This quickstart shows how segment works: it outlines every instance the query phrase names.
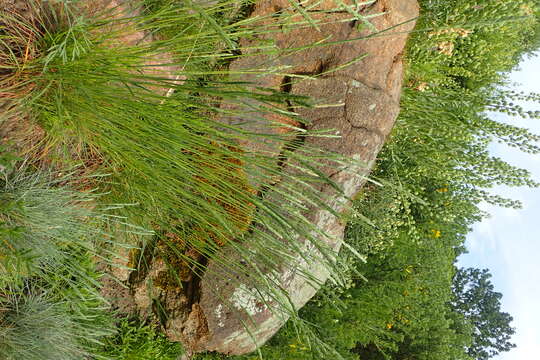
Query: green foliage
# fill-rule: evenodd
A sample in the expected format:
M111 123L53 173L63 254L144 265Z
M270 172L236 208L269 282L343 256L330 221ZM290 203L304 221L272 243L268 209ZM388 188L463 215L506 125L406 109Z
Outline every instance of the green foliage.
M381 341L386 338L372 331L371 339L359 337L356 351L362 352L367 348L371 353L375 347L381 353L397 359L411 357L422 359L469 359L463 353L463 347L469 343L470 330L461 317L448 312L447 304L451 297L450 289L453 270L454 249L444 240L434 241L428 235L418 242L411 241L408 237L402 235L385 256L374 256L366 266L365 275L368 279L368 283L360 285L359 299L372 299L364 306L378 310L385 309L383 314L367 317L383 320L386 324L378 324L378 330L382 335L384 330L395 336L386 344ZM464 327L463 333L455 333L454 326ZM375 287L376 291L370 291L370 287Z
M500 72L507 72L516 66L526 49L531 36L536 32L537 24L538 3L528 0L515 1L511 0L472 2L468 0L455 0L453 1L421 1L422 15L417 26L418 32L410 40L409 55L411 65L409 72L417 79L428 82L432 86L462 87L475 90L503 79Z
M508 351L517 346L509 340L516 330L511 327L512 316L500 310L502 294L494 291L494 287L490 280L491 275L487 269L461 268L455 274L452 288L454 297L451 302L452 309L463 316L473 326L472 339L472 344L467 348L467 352L473 359L486 360L503 352Z
M172 343L167 340L165 336L149 325L140 324L134 321L123 319L118 323L118 333L113 336L105 338L103 347L100 352L100 356L117 360L176 360L184 353L179 343Z
M475 348L475 326L501 312L492 308L474 320L455 308L452 290L453 263L458 255L464 251L463 243L471 225L486 215L477 207L479 202L484 201L502 206L519 207L520 203L490 193L488 189L497 185L538 187L528 171L517 168L489 154L488 147L491 142L497 141L532 154L538 154L538 136L526 130L494 120L496 113L534 119L538 118L538 111L528 111L513 103L522 100L537 101L537 94L526 94L501 88L507 72L515 67L527 49L527 37L538 28L538 5L528 1L506 1L472 4L468 1L436 2L421 2L423 12L416 33L409 41L407 85L402 94L402 110L390 140L381 153L374 175L384 186L371 188L356 201L356 208L375 222L376 227L370 229L367 224L352 222L349 227L349 237L369 254L367 265L360 266L369 283L359 285L360 289L372 287L374 281L381 281L384 289L392 289L392 273L387 273L389 267L412 273L411 277L422 281L415 291L407 287L408 280L399 279L397 288L387 296L394 302L405 301L410 309L415 320L405 326L397 321L391 328L402 337L391 342L385 351L383 336L376 336L368 342L360 335L356 335L359 345L356 349L363 359L382 359L381 354L386 352L389 358L461 359L476 358L485 352L492 356L496 353L489 348L493 342L484 340ZM508 313L501 320L490 329L500 329L501 352L511 349ZM383 252L361 247L377 238L381 231L385 234ZM386 301L379 295L377 307L382 310ZM462 306L475 306L473 299L463 300ZM378 313L361 319L386 319ZM406 254L415 255L407 261L399 261ZM476 349L465 354L463 349L471 347ZM359 299L367 299L369 294L362 294ZM509 40L515 45L508 48ZM422 299L423 292L428 296Z
M355 201L357 209L369 209L369 214L363 211L369 218L370 222L364 221L363 217L359 217L360 211L353 212L346 231L346 235L348 242L358 251L362 254L367 255L376 253L381 254L385 253L393 245L393 241L399 234L401 228L407 224L412 225L411 221L414 221L410 215L410 202L406 200L408 196L398 188L388 184L384 185L379 189L375 184L367 184L363 193L361 193Z
M80 341L87 341L82 337L85 333L77 319L69 312L65 303L52 302L46 295L38 295L27 294L18 296L0 297L0 305L2 309L0 313L0 351L3 359L12 360L26 359L31 360L53 359L70 360L80 359L89 354L80 347Z
M0 352L9 359L78 359L93 353L101 337L112 332L112 325L106 313L107 304L99 294L98 276L92 258L98 255L96 244L108 240L102 228L112 220L101 210L84 208L95 199L95 194L75 192L62 185L67 177L51 173L31 172L29 167L17 165L10 171L4 172L0 182Z

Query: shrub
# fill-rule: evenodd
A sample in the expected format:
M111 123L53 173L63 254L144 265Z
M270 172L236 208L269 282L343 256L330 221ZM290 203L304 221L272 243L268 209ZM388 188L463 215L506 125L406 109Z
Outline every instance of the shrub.
M104 345L100 354L105 357L120 360L177 360L183 353L182 347L177 343L172 343L167 340L165 336L149 325L145 325L132 321L123 318L118 325L118 333L113 336L104 339Z

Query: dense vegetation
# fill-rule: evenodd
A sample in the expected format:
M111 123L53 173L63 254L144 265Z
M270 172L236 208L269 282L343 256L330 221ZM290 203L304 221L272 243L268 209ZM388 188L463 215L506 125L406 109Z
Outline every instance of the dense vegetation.
M139 25L164 34L164 40L141 50L130 46L118 52L100 51L99 44L109 39L88 37L99 24L75 18L66 31L33 34L34 29L18 28L19 33L3 38L0 46L18 44L20 33L43 36L43 42L26 53L24 67L16 52L2 59L1 75L16 67L24 83L2 82L4 97L26 105L49 136L22 155L41 161L28 164L2 150L0 193L0 353L8 359L79 359L88 356L122 359L176 359L183 350L166 340L153 326L122 320L115 335L96 281L98 274L91 260L111 249L103 240L114 241L114 248L131 246L118 238L151 238L146 231L124 224L125 219L161 234L172 230L204 254L213 255L220 243L245 231L246 217L259 216L259 221L273 223L281 234L291 230L277 225L290 220L284 212L252 195L240 168L249 163L248 174L261 174L260 182L270 181L277 171L266 158L254 159L231 149L237 136L249 139L252 134L221 130L206 114L219 112L208 99L219 97L234 103L239 96L256 98L261 112L279 111L273 105L284 101L283 95L263 91L253 94L235 84L217 81L215 76L226 73L220 68L236 55L227 50L213 55L216 46L230 50L238 37L253 35L253 29L231 25L231 19L242 15L233 2L206 12L204 17L192 9L171 11L168 1L152 0ZM493 185L538 186L526 172L489 155L488 143L498 141L536 155L539 137L522 129L493 120L492 112L537 119L538 112L524 110L513 102L525 99L539 101L538 95L518 93L506 87L506 74L540 44L540 9L534 1L421 1L422 16L409 41L401 115L373 173L373 181L356 199L347 232L348 243L367 258L365 263L352 253L343 252L346 287L329 286L301 311L302 319L314 325L311 330L346 359L487 359L511 348L511 317L500 310L500 295L493 290L487 271L455 268L456 257L465 251L464 240L472 224L487 216L477 207L482 200L503 206L520 206L515 201L490 194ZM298 322L291 322L261 352L265 359L324 359L325 350L298 333ZM133 76L125 67L140 65L147 53L174 52L194 80L178 85L150 76ZM151 87L174 87L173 97L152 96L151 101L141 101ZM83 162L67 175L44 169L44 164L64 169ZM121 123L131 123L136 133L123 131ZM105 206L111 203L136 203L140 206ZM306 189L306 199L312 202L317 195ZM99 196L87 189L96 187L105 193ZM218 177L222 172L234 174L229 180ZM252 203L265 210L253 215ZM207 353L198 359L223 358ZM290 190L298 186L298 179L291 179ZM309 233L302 224L294 232ZM112 79L123 86L108 88ZM301 105L307 99L287 98ZM260 244L271 245L261 233ZM115 63L116 56L131 62ZM44 66L55 71L35 72ZM46 58L41 52L44 47L50 50ZM168 223L183 224L164 229Z
M1 237L0 268L0 353L3 359L78 359L92 354L102 337L113 332L113 323L105 311L107 304L98 291L98 275L92 260L97 254L96 247L108 237L101 229L117 221L107 214L107 209L86 209L76 205L93 201L96 195L75 192L61 185L69 178L57 173L35 173L23 165L17 168L10 168L10 162L2 164L0 183L0 231Z

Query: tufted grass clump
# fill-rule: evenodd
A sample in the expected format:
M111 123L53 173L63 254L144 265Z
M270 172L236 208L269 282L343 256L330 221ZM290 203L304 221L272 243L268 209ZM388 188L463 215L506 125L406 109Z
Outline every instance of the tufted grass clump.
M8 171L3 172L0 182L0 229L2 233L2 241L0 247L0 287L4 287L23 284L24 280L36 276L41 278L59 276L56 267L60 264L66 268L66 280L85 272L80 270L77 255L100 256L100 246L113 241L105 228L108 224L121 223L120 219L116 219L106 214L107 209L94 204L98 195L92 192L78 192L65 187L66 180L72 180L69 173L65 174L40 171L35 172L23 163Z
M73 179L68 175L34 170L24 164L9 162L2 167L0 183L0 353L7 359L80 359L93 354L100 344L99 339L113 331L112 321L106 311L109 305L100 295L99 274L96 270L95 258L102 258L104 263L114 258L107 254L105 244L121 244L105 230L110 226L117 229L123 226L121 219L109 215L106 209L94 204L97 194L90 192L76 192L66 187L66 181Z
M0 350L4 359L11 360L27 359L32 360L51 360L55 359L72 360L77 360L95 355L101 344L100 340L107 335L111 335L114 331L113 323L105 311L107 307L105 301L92 289L83 287L84 279L79 278L76 288L69 289L75 293L70 297L60 293L53 283L46 284L42 281L37 288L30 284L35 278L24 287L4 289L0 292ZM91 271L91 264L88 264L87 271ZM66 286L57 282L57 286Z
M84 336L79 323L66 313L66 304L48 302L46 296L29 294L24 296L18 296L0 297L0 304L3 308L0 312L0 350L4 359L10 360L23 359L33 360L44 359L78 359L87 354L80 346L78 336Z

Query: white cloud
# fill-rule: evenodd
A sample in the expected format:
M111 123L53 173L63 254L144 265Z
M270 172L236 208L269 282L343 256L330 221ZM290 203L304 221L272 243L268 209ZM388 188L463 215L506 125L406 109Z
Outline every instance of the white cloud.
M470 253L460 258L460 266L472 266L490 269L493 276L492 280L497 291L503 293L502 305L504 310L510 313L514 318L514 325L517 329L513 340L519 347L499 356L495 360L528 360L540 357L540 276L540 238L539 234L540 206L540 193L538 189L498 187L494 191L503 196L523 201L524 206L523 210L503 209L482 204L482 208L493 215L474 227L473 232L468 236L467 245ZM529 169L536 180L540 180L540 156L524 154L500 144L493 144L492 149L494 154L514 165ZM535 58L521 64L521 71L513 75L512 80L524 84L524 90L540 92L540 58ZM536 133L540 133L540 121L532 121L518 122L513 119L504 119L519 126L526 126Z

